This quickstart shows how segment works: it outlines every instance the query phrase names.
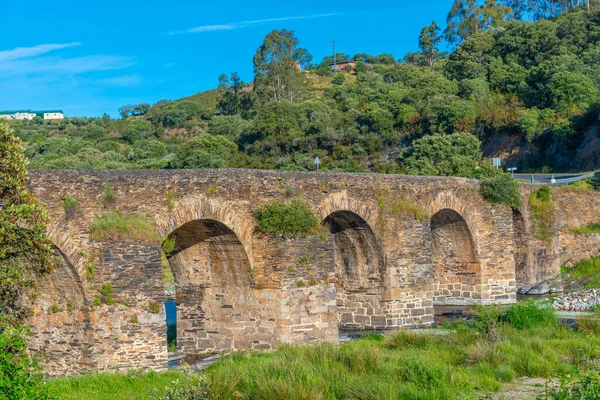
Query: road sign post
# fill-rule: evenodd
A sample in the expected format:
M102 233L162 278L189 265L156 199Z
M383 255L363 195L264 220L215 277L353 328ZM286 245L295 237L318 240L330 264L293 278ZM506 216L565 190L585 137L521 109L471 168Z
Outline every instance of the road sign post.
M320 167L321 162L318 156L317 155L314 161L315 166L316 164L317 172L319 169L319 165Z
M493 158L493 166L495 166L497 170L498 169L501 167L501 158Z
M511 172L513 180L514 178L514 172L518 169L515 167L510 167L512 168L507 168L507 171Z

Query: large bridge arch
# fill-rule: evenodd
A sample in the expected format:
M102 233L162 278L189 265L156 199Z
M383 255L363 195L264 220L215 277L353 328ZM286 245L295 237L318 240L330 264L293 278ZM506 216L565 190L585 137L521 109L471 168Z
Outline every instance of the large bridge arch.
M251 266L254 264L252 254L252 235L254 227L254 222L249 219L246 215L229 202L225 201L212 199L205 196L189 196L177 202L171 212L161 215L155 217L155 225L161 238L166 238L179 228L194 221L215 221L223 225L236 236L243 247L247 255Z
M218 204L205 199L192 202L184 202L174 209L171 218L157 228L165 238L163 245L170 242L167 256L168 262L175 278L177 317L177 351L190 357L214 354L219 352L260 347L272 347L273 336L264 332L274 332L274 320L267 322L257 316L272 314L273 304L260 298L254 271L252 267L250 226L239 213L222 203ZM166 234L162 233L173 227L172 231Z
M434 291L434 304L451 304L462 303L479 296L477 292L482 283L481 264L470 228L460 213L448 208L444 208L432 215L430 221L432 239L431 246L431 253L433 269Z
M323 204L320 209L322 218L321 225L326 228L333 237L334 260L336 277L336 288L338 308L338 325L340 330L369 329L385 328L386 324L382 303L385 290L386 267L385 256L380 237L378 238L373 223L379 225L378 211L368 204L357 202L349 198L345 192L332 194Z
M57 262L55 267L50 273L38 278L37 287L39 295L35 299L33 314L28 320L33 333L28 343L30 351L43 354L41 362L47 375L77 374L86 369L94 366L93 331L90 313L90 306L86 293L86 289L76 268L61 246L53 241L52 246ZM62 246L69 241L67 237L63 236ZM59 235L51 235L56 239Z

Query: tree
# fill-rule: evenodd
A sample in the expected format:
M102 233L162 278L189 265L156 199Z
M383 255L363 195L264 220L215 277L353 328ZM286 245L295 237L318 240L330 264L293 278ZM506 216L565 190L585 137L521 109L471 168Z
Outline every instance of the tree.
M171 163L171 167L176 168L224 168L232 166L231 164L237 154L237 146L232 142L222 136L214 136L206 134L201 134L180 147L175 158Z
M139 116L147 114L150 108L150 104L144 103L134 106L134 107L132 115Z
M478 177L478 169L480 168L482 155L480 141L473 135L465 133L459 133L451 135L443 135L425 136L414 141L410 154L405 160L403 166L406 173L416 175L462 176L463 177Z
M479 5L477 0L455 0L451 9L447 17L447 27L444 33L448 43L454 46L462 44L467 38L481 30L498 26L500 22L510 18L512 14L512 8L496 3L496 0L485 0L484 5Z
M423 56L426 57L429 65L432 67L436 59L438 52L439 45L442 39L439 33L441 30L433 20L432 24L423 28L419 37L419 47Z
M234 72L229 75L223 74L219 77L219 88L225 91L219 97L216 109L219 114L228 115L241 115L245 118L249 118L253 115L252 108L254 104L254 98L250 91L243 91L246 85L241 79L237 72Z
M121 115L122 119L126 119L134 114L134 106L130 105L124 105L126 106L122 106L119 110L119 114Z
M141 120L135 120L130 123L122 134L121 139L131 144L141 139L148 138L152 136L154 132L154 128L150 122L151 121Z
M480 29L480 25L477 19L477 0L455 0L451 9L447 17L447 26L444 32L446 40L450 45L456 46L460 44L469 36L476 32Z
M299 42L293 31L283 30L279 31L275 30L268 34L263 43L257 51L253 61L255 78L255 89L261 100L288 101L292 102L298 99L303 92L305 75L298 69L297 65L304 65L310 62L312 58L308 53L306 49L297 47Z

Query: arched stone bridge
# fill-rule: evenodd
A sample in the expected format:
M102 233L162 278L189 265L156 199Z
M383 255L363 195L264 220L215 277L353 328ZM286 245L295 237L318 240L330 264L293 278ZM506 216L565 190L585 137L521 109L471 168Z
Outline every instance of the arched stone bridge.
M599 197L591 194L559 194L556 236L546 243L531 236L532 221L527 207L517 210L483 201L477 181L458 178L416 177L368 174L279 172L252 170L147 170L141 171L31 171L29 188L46 205L53 221L50 234L62 261L60 267L40 283L41 291L31 322L34 332L31 349L45 354L44 367L50 375L75 374L91 369L104 370L137 367L165 368L167 354L163 274L170 267L175 277L178 324L178 351L197 356L242 349L270 349L284 343L337 343L339 329L392 329L432 325L435 304L494 304L515 302L517 288L554 276L560 269L561 243L574 243L569 228L593 221L594 216L581 217L573 208L590 207L598 209ZM253 210L272 201L287 201L298 195L307 201L321 222L320 232L293 240L266 236L257 231ZM148 241L92 239L89 226L99 217L115 212L131 213L148 220L160 237ZM110 283L114 304L101 304L99 291ZM168 238L176 243L167 260L161 253L161 243ZM78 209L66 212L62 202L67 195L78 199ZM597 239L589 238L582 256L597 253ZM105 186L113 185L114 200L105 200ZM531 188L523 186L524 204Z

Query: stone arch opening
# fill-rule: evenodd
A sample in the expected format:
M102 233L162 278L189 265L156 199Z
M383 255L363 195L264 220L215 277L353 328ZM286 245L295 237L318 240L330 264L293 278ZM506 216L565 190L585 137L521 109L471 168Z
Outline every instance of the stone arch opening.
M335 262L339 330L374 329L386 327L386 318L382 308L381 302L384 290L385 263L382 249L372 229L366 221L356 213L342 209L329 214L321 223L334 237L334 264Z
M33 315L28 320L33 333L28 343L30 350L35 353L42 352L44 355L41 360L46 374L53 376L58 375L82 374L86 369L94 365L93 344L89 302L86 297L82 282L74 267L63 252L57 246L51 245L57 260L57 265L52 272L38 279L38 295L36 299Z
M481 298L480 290L481 268L476 249L470 230L464 218L456 211L447 208L439 211L431 217L430 222L432 237L432 257L434 285L434 304L463 304L472 300Z
M518 289L525 286L530 282L528 274L529 274L528 267L529 260L526 223L522 214L518 209L512 209L513 233L513 237L515 249L514 255L515 273L516 284Z
M190 357L214 354L224 350L253 347L248 343L239 341L246 331L251 338L251 330L238 329L242 326L253 326L257 324L255 310L259 305L254 295L255 281L249 258L243 245L235 233L223 223L212 219L199 219L185 223L173 231L162 244L168 265L173 274L175 290L174 296L176 311L176 352Z

